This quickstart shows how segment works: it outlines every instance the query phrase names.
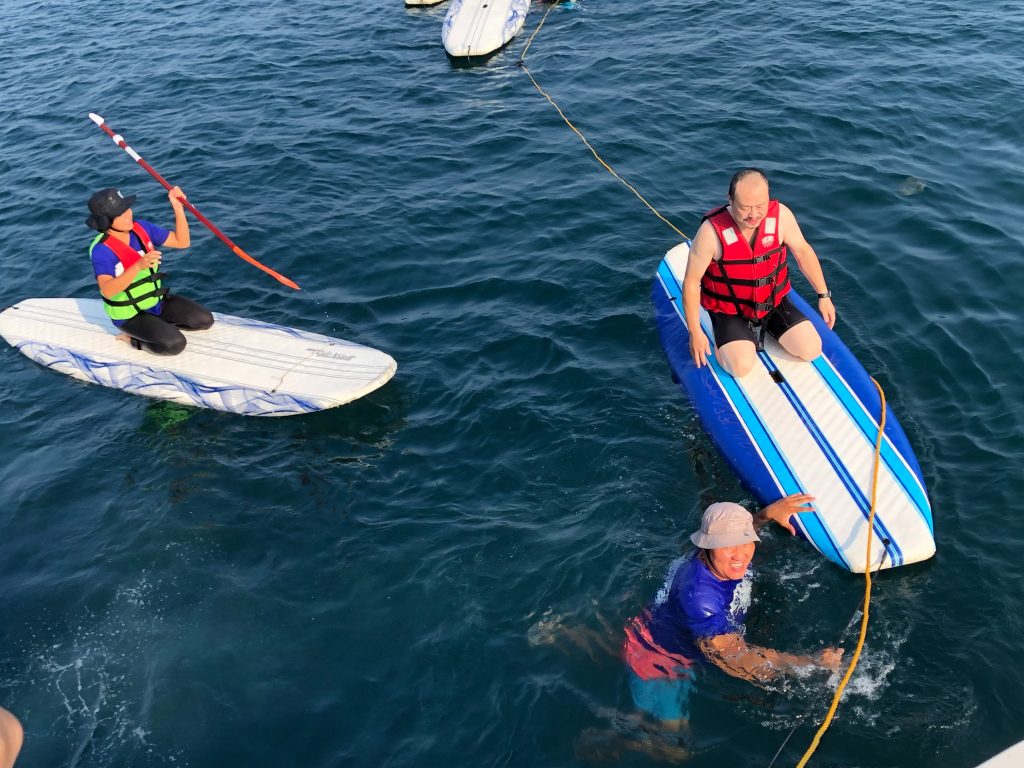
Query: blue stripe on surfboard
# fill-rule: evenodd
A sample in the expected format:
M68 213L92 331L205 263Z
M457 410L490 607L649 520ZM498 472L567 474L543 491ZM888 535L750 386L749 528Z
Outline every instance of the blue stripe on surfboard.
M885 439L882 443L882 457L885 464L908 498L926 522L930 532L934 535L934 530L930 507L916 476L901 458L889 441ZM878 426L865 410L861 403L855 399L833 368L824 359L820 358L813 363L818 373L851 415L863 435L873 446L877 438Z
M813 310L796 292L791 292L792 301L817 328L822 338L825 355L829 367L833 368L843 385L871 416L871 411L866 408L865 404L877 402L877 392L869 376L860 363L837 335L829 329L819 314ZM917 459L907 437L895 415L890 411L885 430L886 439L891 443L900 462L909 468L926 501L925 506L930 517L931 511L923 475ZM872 424L870 431L872 446L876 435Z
M749 438L761 454L763 462L774 478L777 487L784 496L794 493L806 493L806 488L802 486L753 403L734 378L723 370L712 353L709 359L709 366L719 387L747 430ZM795 517L800 527L804 530L805 536L822 554L851 571L849 563L836 543L829 529L816 510L812 509ZM681 291L678 282L667 261L663 260L659 266L658 275L678 317L684 322ZM713 331L704 324L702 316L702 326L713 349L715 345Z
M807 489L799 481L792 467L777 445L774 437L754 404L732 376L723 370L712 355L709 362L719 384L744 423L776 478L783 496L795 493L806 493ZM811 510L798 517L809 534L809 540L824 554L850 570L850 564L836 544L827 526L816 511ZM815 521L815 525L806 525L807 517ZM834 557L827 555L826 548L834 552ZM778 470L785 469L784 474Z
M761 454L766 465L776 479L776 483L783 496L808 492L798 478L790 463L783 454L770 430L754 404L732 376L723 370L712 354L709 358L709 366L713 372L716 380L731 405L735 410ZM824 555L851 571L850 565L817 511L811 509L796 518L802 523L808 539ZM710 340L713 336L706 327L702 325ZM712 351L715 345L711 340ZM808 519L814 523L808 525ZM829 555L827 550L834 554Z
M866 521L870 519L870 502L828 439L824 434L788 381L783 380L779 385L784 395L788 400L838 477ZM876 533L889 553L894 566L902 565L903 560L902 552L895 539L886 527L882 518L876 511L874 526ZM761 352L758 356L769 371L778 370L774 362L766 352Z

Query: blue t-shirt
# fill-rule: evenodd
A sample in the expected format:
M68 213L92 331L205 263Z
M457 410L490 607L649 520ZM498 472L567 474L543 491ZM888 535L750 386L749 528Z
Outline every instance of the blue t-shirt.
M117 256L111 248L104 244L97 244L92 250L92 262L95 276L105 275L117 277L124 271ZM170 233L169 231L144 220L135 220L146 232L155 247L159 247L166 241ZM137 251L141 250L143 245L133 231L129 236L129 246ZM159 316L162 309L162 301L146 311ZM117 326L123 325L124 321L111 321Z
M696 554L679 564L667 585L667 595L664 588L650 605L647 627L653 640L666 651L693 659L702 657L696 643L700 639L743 631L746 608L737 590L745 580L720 580L713 575L701 559Z

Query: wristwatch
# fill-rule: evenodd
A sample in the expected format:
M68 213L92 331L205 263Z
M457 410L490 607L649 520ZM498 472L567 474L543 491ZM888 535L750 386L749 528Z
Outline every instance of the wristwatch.
M820 299L827 299L825 298L831 299L832 295L831 290L820 293L817 293L817 297Z

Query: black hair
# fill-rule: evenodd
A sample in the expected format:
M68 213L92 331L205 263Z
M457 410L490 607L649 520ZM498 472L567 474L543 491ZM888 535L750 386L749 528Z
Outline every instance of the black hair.
M728 193L729 200L733 199L737 183L752 174L758 174L768 185L768 180L766 174L761 169L754 167L747 167L739 170L733 175L730 181Z
M112 220L107 216L100 214L96 214L89 217L85 220L86 225L92 229L102 232L109 230L112 225Z

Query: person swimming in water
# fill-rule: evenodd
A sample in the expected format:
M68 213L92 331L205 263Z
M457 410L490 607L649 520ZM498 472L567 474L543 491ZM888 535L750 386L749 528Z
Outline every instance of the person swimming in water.
M709 664L734 677L761 684L785 674L816 669L831 671L840 667L843 649L830 647L813 654L794 654L751 644L744 639L745 606L738 595L759 541L753 516L739 504L718 501L704 511L701 528L689 537L696 549L674 563L666 585L641 613L627 622L622 652L628 669L630 693L639 713L635 720L639 738L627 738L617 733L590 729L581 736L585 753L631 749L663 759L685 759L689 752L680 739L688 729L688 704L700 666ZM807 511L813 496L795 493L764 508L758 519L759 526L771 520L795 534L790 517Z

